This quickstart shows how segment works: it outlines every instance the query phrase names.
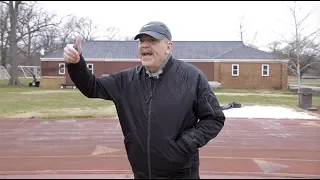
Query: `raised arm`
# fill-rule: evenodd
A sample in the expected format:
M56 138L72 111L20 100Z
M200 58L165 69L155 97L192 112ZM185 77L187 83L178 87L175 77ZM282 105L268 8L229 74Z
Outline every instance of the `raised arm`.
M121 79L121 73L114 74L104 77L97 77L89 71L86 65L86 62L82 54L81 36L77 36L76 44L78 51L75 49L73 44L69 44L65 47L64 52L64 58L66 62L69 75L71 79L79 90L83 94L89 98L100 98L115 101L119 98L121 89L120 85Z

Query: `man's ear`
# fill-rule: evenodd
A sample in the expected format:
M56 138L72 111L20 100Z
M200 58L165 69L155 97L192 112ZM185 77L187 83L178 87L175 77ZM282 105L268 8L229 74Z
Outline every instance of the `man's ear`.
M172 52L173 44L173 42L169 41L167 44L167 52L168 54Z

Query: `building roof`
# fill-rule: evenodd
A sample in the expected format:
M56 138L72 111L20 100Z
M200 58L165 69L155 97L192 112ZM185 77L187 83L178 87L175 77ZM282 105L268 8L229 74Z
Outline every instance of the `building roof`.
M223 54L222 55L217 57L217 59L273 59L277 56L271 53L265 52L258 49L246 46L241 47L237 48L236 48Z
M265 52L257 49L246 46L242 41L173 41L173 57L179 59L274 59L274 56L270 53ZM122 59L138 59L137 49L138 41L89 41L82 43L84 57L89 58ZM43 58L63 58L63 50L59 50L55 52L47 55Z

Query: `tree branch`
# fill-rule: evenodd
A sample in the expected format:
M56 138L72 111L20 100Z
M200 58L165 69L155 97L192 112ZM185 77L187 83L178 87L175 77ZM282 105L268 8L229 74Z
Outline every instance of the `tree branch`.
M302 68L301 67L301 71L302 71L308 67L315 64L320 64L320 63L319 59L318 61L315 61L311 63L306 65Z
M19 5L23 2L21 1L15 1L15 9L18 9Z
M9 6L9 3L4 1L0 1L0 3L3 3Z
M56 25L56 23L51 23L53 24L46 24L39 26L35 29L31 30L30 32L26 32L22 34L21 35L18 39L17 37L17 41L20 41L25 35L34 33L45 27L53 25Z
M289 64L290 63L281 63L283 64L287 67L297 76L298 76L298 75L295 69L292 68Z
M313 12L309 12L303 19L298 22L298 26L300 27L304 22Z

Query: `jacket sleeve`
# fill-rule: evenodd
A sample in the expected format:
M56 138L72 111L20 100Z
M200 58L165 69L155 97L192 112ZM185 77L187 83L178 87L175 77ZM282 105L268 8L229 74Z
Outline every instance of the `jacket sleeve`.
M100 98L102 99L115 101L119 98L120 94L121 86L120 88L121 82L121 74L119 73L115 74L111 74L108 76L101 77L97 77L88 70L86 63L82 55L80 55L80 59L79 63L75 64L68 64L66 65L68 70L69 75L71 79L82 94L89 98Z
M191 154L195 153L197 150L205 145L212 139L216 137L220 132L224 126L225 116L216 97L211 88L207 80L203 74L200 74L198 81L197 89L197 101L195 107L195 112L196 116L199 121L194 127L185 131L181 134L179 139L177 140L177 144L187 152Z

